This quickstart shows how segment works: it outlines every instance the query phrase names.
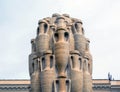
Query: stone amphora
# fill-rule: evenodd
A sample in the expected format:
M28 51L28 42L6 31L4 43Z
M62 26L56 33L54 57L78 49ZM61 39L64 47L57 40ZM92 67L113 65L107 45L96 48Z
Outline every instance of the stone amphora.
M54 92L72 92L70 91L71 89L71 80L69 79L64 78L60 78L55 80L54 81Z
M37 34L36 41L36 51L40 53L40 55L44 54L42 53L49 49L49 37L48 33L49 29L49 26L45 20L41 20L43 21L40 21L39 25L39 29L37 30L39 30Z
M65 73L68 62L69 48L69 41L68 43L69 39L69 33L63 30L63 29L61 30L57 30L59 31L55 33L54 36L55 45L54 50L55 55L56 65L58 76L59 77L66 77L66 74Z
M64 16L58 16L56 20L56 24L58 28L66 28L66 24Z
M84 53L86 49L86 38L84 37L85 36L78 33L76 33L74 34L75 46L75 50L77 50L81 53L80 54L84 55Z
M71 91L74 92L82 92L83 84L83 71L82 66L83 68L82 61L82 57L80 57L79 52L80 51L75 51L77 50L73 51L69 54L71 54L70 61L71 70L70 68L70 74L71 84L72 82L71 87Z
M73 24L73 27L74 39L75 43L74 41L75 46L75 50L78 50L80 53L81 54L83 55L85 51L86 47L86 39L84 35L84 31L82 27L82 22L79 20L77 21Z

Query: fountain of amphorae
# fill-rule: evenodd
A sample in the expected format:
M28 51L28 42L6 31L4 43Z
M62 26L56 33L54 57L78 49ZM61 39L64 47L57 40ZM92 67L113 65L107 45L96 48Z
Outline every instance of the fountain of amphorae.
M37 34L36 38L35 38L31 40L32 50L31 54L29 56L29 71L31 83L30 92L92 92L92 57L89 50L89 43L90 43L89 39L84 36L84 31L82 25L82 21L76 18L71 17L67 14L59 15L61 14L53 14L52 17L43 18L43 19L38 22Z

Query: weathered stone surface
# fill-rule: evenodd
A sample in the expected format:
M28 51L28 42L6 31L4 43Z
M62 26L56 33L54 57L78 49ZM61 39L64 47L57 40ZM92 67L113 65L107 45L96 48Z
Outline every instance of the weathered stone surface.
M30 92L92 92L92 57L89 50L89 45L90 41L84 35L84 31L82 25L82 21L78 19L74 18L71 18L68 14L64 14L62 15L56 13L51 16L53 17L48 17L44 18L38 22L37 34L36 38L31 40L32 49L32 53L29 56L29 72L31 79L31 88Z
M1 79L0 82L0 92L29 92L29 89L31 89L29 86L31 81L30 80L22 79L19 80L17 79L12 80L14 79L9 80ZM120 92L120 80L111 80L111 81L107 79L93 79L92 81L93 85L92 88L93 86L93 92ZM72 81L68 80L66 82L68 86L67 87L69 87L68 83ZM55 83L54 81L53 85ZM53 89L55 89L54 87ZM70 88L66 88L68 89Z

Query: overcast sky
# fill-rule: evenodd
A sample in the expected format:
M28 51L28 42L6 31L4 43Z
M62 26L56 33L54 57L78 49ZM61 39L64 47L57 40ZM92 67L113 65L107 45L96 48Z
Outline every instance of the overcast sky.
M115 79L120 80L120 26L120 0L0 0L0 79L29 79L28 64L28 56L31 52L31 46L30 41L31 39L36 37L36 31L38 24L38 20L43 18L46 17L50 17L54 13L66 13L73 17L81 19L83 22L83 26L85 30L85 36L90 39L91 43L90 42L90 47L93 58L93 78L98 79L108 79L107 75L109 71Z

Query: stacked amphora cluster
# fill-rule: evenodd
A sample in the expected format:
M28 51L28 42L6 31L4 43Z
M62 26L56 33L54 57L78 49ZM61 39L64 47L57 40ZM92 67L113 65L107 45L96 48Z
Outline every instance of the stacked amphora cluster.
M31 85L30 92L92 92L92 59L91 55L89 51L89 39L87 39L84 35L84 31L83 29L81 20L75 18L71 18L68 14L59 15L61 14L53 14L52 17L48 17L43 19L39 21L37 30L37 34L36 38L31 40L32 48L32 52L29 56L29 70L31 81Z

